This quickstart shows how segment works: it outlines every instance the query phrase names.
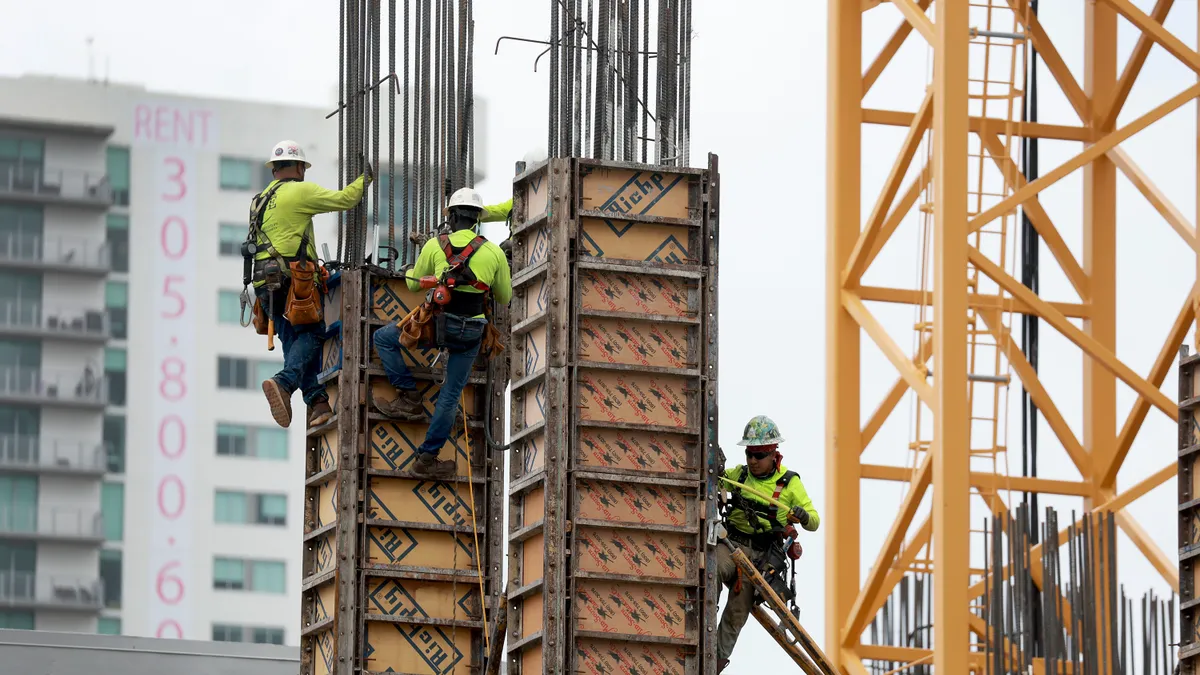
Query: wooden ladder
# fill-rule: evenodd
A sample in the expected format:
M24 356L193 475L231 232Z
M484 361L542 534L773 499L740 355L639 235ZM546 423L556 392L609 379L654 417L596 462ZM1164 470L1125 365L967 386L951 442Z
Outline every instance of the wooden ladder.
M728 546L732 552L732 559L741 571L744 582L750 582L764 601L752 608L752 614L772 637L807 675L838 675L821 649L802 626L783 601L769 585L743 551L729 543L727 539L721 538L719 544Z

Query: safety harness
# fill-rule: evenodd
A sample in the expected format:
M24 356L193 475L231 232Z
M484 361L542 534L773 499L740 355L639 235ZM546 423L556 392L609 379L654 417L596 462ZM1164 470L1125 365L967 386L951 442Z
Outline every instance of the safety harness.
M734 487L731 491L731 498L722 515L725 521L728 539L765 553L757 563L756 567L774 591L786 601L792 602L794 613L799 611L794 605L795 594L795 560L789 560L787 552L792 540L784 541L788 534L789 527L782 526L778 520L778 507L774 504L765 504L748 499L743 495L741 487ZM742 510L754 532L746 533L739 530L728 520L734 510ZM776 501L793 478L798 476L798 472L787 470L777 480L772 499ZM745 484L749 476L749 468L743 465L736 482ZM741 568L732 591L741 592ZM791 582L790 588L785 577L790 566ZM770 523L770 528L764 528L761 518ZM762 601L757 596L755 602Z
M266 234L263 225L264 212L276 193L284 184L297 181L295 178L280 179L269 189L258 194L251 200L247 238L241 245L241 251L243 258L243 291L240 298L241 312L240 324L247 327L251 321L246 318L246 308L253 303L249 289L252 283L259 281L270 281L280 275L290 278L292 273L288 262L300 260L308 260L308 247L311 239L316 239L311 222L302 235L300 243L295 255L286 258L279 252ZM269 259L256 259L257 254L264 251L268 253Z
M489 285L479 280L469 265L470 258L481 249L488 240L482 236L478 235L463 247L452 246L449 234L439 234L438 242L450 266L442 275L442 282L450 292L450 301L441 307L444 311L463 316L474 316L484 312ZM480 293L461 292L457 290L468 286L483 292Z

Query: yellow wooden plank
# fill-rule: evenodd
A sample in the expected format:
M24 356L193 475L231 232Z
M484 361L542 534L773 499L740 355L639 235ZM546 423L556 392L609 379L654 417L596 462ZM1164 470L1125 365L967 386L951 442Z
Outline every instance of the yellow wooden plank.
M668 264L692 264L689 248L689 228L685 226L641 223L611 219L583 218L581 222L580 244L580 254L585 257L654 262Z
M470 662L472 631L462 628L376 622L367 622L364 659L366 668L374 672L386 672L391 671L413 675L445 675L453 673L466 673Z
M688 325L606 318L582 317L579 321L579 359L605 363L639 366L681 368L695 367L693 363L688 363L688 343L689 333L696 329Z
M600 211L618 216L629 214L679 218L689 218L689 181L687 175L650 170L635 170L611 167L581 167L582 182L580 198L582 209Z
M685 392L696 385L691 379L675 376L592 370L578 372L578 399L581 406L580 417L585 420L683 427L696 422L689 419L689 395Z
M691 457L695 450L689 451L687 443L690 439L681 435L584 427L579 429L579 446L576 459L581 466L654 472L683 472L690 467L695 468L697 461Z
M689 306L689 290L687 280L682 278L584 269L578 271L581 306L586 310L645 313L676 317L697 316L697 309Z

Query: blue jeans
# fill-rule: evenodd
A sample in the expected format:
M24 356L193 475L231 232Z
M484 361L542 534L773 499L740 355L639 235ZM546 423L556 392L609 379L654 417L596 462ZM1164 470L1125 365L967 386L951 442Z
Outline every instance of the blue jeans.
M284 355L284 368L272 378L289 394L300 388L305 404L311 406L328 398L324 386L318 383L324 327L323 322L294 327L283 316L286 306L287 286L275 292L274 313L275 330L281 342ZM255 291L266 312L269 308L270 292L260 287Z
M480 347L487 321L483 318L470 318L447 313L445 317L445 346L448 356L445 368L445 377L425 439L416 452L436 455L445 443L453 426L460 396L467 382ZM416 390L416 383L403 359L399 339L399 326L393 323L376 330L373 341L390 383L398 390Z

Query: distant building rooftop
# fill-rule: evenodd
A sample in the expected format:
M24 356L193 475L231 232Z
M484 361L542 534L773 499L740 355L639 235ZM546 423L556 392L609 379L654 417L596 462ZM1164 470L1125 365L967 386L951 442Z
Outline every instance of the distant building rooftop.
M119 673L123 675L215 675L296 675L299 671L299 648L271 645L162 639L39 631L0 629L0 653L4 654L2 671L13 673L35 673L39 675L76 675L82 673Z
M110 125L98 125L49 120L0 116L0 128L41 133L45 132L94 137L101 139L109 137L116 130Z

